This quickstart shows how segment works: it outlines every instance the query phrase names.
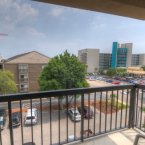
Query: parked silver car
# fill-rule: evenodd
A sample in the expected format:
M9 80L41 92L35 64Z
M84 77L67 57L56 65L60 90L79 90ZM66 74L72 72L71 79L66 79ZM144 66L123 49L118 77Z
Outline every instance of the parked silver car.
M38 113L36 108L32 108L32 110L30 109L28 109L25 117L24 124L27 125L32 125L37 124L38 120Z
M80 121L81 119L81 115L78 110L77 108L70 108L69 110L68 108L68 113L71 119L71 120L76 121Z

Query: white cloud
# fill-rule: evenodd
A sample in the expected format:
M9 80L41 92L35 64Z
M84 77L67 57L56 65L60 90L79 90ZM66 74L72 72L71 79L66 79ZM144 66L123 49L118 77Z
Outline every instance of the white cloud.
M27 28L26 32L29 36L30 38L31 36L38 37L43 37L47 36L43 33L39 31L34 28L30 27L31 28Z
M17 27L18 27L19 24L24 25L29 24L37 18L38 12L36 9L31 6L31 4L25 3L20 2L22 1L16 0L0 0L0 30L7 31L13 30Z
M63 14L64 12L64 8L60 7L53 7L48 14L49 15L56 17L57 17Z

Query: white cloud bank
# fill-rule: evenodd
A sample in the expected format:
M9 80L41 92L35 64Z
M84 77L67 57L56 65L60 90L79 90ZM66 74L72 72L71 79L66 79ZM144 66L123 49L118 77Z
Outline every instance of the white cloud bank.
M0 24L1 28L0 26L0 31L8 31L13 30L17 27L18 27L19 24L21 24L25 23L26 24L24 25L29 24L36 19L38 14L38 10L37 10L30 5L31 4L26 3L22 3L22 1L18 0L0 0Z

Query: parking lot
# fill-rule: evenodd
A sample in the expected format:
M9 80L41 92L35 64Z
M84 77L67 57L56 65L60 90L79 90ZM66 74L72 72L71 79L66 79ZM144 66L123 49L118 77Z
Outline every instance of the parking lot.
M43 111L42 114L42 127L41 124L41 114L42 113L38 112L38 120L39 120L38 124L31 126L26 126L24 125L24 121L25 111L23 114L23 122L20 126L13 128L14 144L18 145L22 144L22 139L26 142L32 141L32 138L37 145L39 145L43 142L44 145L53 144L60 142L66 141L67 137L68 136L72 135L76 135L77 138L80 138L81 126L81 122L75 122L70 119L66 112L66 110L61 110L60 113L60 122L59 119L59 111L57 110L52 110L51 117L51 122L50 119L50 112L49 110L47 111ZM100 113L97 109L96 112L93 118L91 119L84 119L84 130L91 129L93 133L95 129L95 133L100 132L98 131L103 132L105 129L105 125L104 127L105 121L105 113ZM9 138L10 140L9 131L10 131L8 125L8 117L7 119L5 127L5 128L2 132L2 143L5 145L10 145L10 143ZM110 120L111 115L109 113L107 116L107 124L106 129L110 131ZM112 128L116 127L115 126L115 121L116 115L117 114L113 113L112 118ZM118 115L118 120L120 120L120 115L121 111L119 111L117 117ZM123 118L122 120L122 125L123 127L125 123ZM123 111L123 115L121 116L125 117L125 111ZM118 127L120 127L120 122L117 123ZM94 109L92 106L92 110ZM101 115L101 119L100 121L100 117ZM41 135L41 131L42 129L42 133ZM32 136L33 133L33 138ZM60 136L60 141L59 139Z
M75 138L80 138L81 128L81 121L77 122L72 121L69 116L68 117L67 111L65 108L60 110L51 108L51 111L49 107L48 108L42 111L42 114L38 109L38 122L36 125L30 126L25 126L24 123L24 119L26 114L25 110L22 114L22 123L20 126L13 128L14 145L21 145L23 140L24 144L25 142L29 142L33 140L36 144L37 145L41 145L43 141L43 145L54 144L66 141L69 136L74 135L77 137ZM129 110L129 108L117 111L117 115L115 111L112 115L110 114L105 114L100 112L100 110L96 109L94 111L94 107L95 106L91 105L91 109L95 112L93 118L91 119L85 119L84 117L84 129L82 130L86 130L90 129L94 134L100 133L105 131L105 129L108 130L115 129L115 124L117 128L122 128L126 125L128 124ZM9 121L7 116L5 127L3 131L1 132L2 140L2 144L5 145L10 145L10 130L8 126ZM108 85L105 81L105 83L101 81L90 81L92 87L93 86L101 86ZM123 102L125 103L127 95L127 94L123 93ZM102 95L102 99L105 99L107 93L103 92ZM19 106L19 104L16 103L12 104L13 109L14 108ZM100 93L96 93L96 98L100 100ZM90 99L93 100L94 98L94 94L90 94ZM118 95L120 100L122 95L121 90ZM87 94L84 98L86 101L88 98ZM46 104L47 99L45 98L43 102ZM55 103L58 104L57 100ZM109 98L109 93L108 95L108 100ZM27 106L26 104L22 106ZM141 99L141 95L139 95L140 97Z

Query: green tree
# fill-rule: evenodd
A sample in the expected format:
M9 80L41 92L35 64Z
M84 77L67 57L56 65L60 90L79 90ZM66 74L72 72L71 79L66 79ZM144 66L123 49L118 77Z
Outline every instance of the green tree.
M116 94L111 94L110 97L112 104L113 108L114 107L116 103L115 99L116 101Z
M42 90L54 90L63 89L78 88L87 87L89 86L85 79L85 65L82 64L75 55L72 55L65 51L64 54L59 55L51 59L47 65L43 70L39 78L39 83L41 91Z
M140 67L145 71L145 66Z
M8 71L0 71L0 93L5 95L6 94L16 93L17 91L17 87L14 81L14 78L12 73Z
M109 68L106 73L108 76L112 76L116 75L121 76L121 77L126 75L127 71L126 68Z
M117 71L116 73L116 69L110 68L109 68L106 73L108 76L112 76L116 75Z

